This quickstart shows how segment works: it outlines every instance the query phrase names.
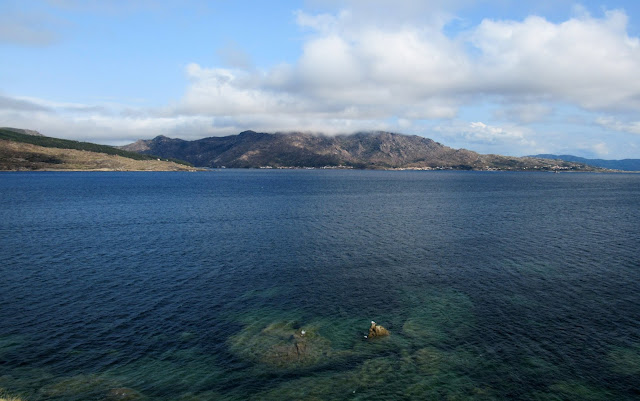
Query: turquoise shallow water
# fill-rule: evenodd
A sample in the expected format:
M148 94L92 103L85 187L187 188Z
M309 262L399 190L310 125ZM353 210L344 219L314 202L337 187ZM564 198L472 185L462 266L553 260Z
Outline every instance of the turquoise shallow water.
M221 170L203 173L1 173L0 187L0 388L31 400L102 400L125 399L182 400L340 400L345 399L432 400L630 400L640 398L640 175L531 173ZM392 336L372 341L364 338L372 319L389 329Z

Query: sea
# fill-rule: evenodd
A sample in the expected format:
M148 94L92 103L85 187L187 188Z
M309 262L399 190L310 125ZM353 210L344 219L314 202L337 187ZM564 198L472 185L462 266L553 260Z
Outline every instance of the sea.
M414 171L300 170L225 170L198 172L0 172L0 390L27 400L552 400L640 400L640 174ZM390 336L370 337L371 321L388 329Z

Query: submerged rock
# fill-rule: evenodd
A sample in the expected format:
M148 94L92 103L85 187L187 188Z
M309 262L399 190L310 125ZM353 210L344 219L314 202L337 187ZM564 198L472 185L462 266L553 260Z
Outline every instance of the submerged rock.
M387 329L380 325L378 325L373 321L371 321L371 325L369 329L368 339L369 338L370 338L386 336L390 335L390 333Z
M78 376L64 377L53 383L46 385L39 390L39 397L43 399L79 399L79 396L91 394L97 396L106 392L111 388L118 386L118 382L96 375L76 375Z
M135 390L128 388L114 388L109 391L106 400L111 401L117 401L115 400L123 401L127 401L142 400L143 398L142 394L141 394Z
M440 343L464 337L470 333L474 325L473 304L469 297L463 293L448 289L434 289L429 292L411 293L405 301L412 312L407 319L402 327L403 333L419 342L421 346L427 345L436 346Z
M315 365L325 362L331 358L331 347L329 341L317 333L313 327L302 329L294 322L274 322L259 330L250 326L235 336L231 338L231 350L245 357L280 368L291 368Z

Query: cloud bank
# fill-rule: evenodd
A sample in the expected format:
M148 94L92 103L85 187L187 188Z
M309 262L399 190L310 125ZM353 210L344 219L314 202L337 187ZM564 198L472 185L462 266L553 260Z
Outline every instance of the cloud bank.
M453 118L461 106L487 100L509 103L526 99L536 106L534 114L549 107L540 105L556 102L571 103L589 111L640 111L640 81L635 77L640 69L640 40L626 35L628 18L622 10L607 11L600 19L586 14L557 24L540 17L530 17L522 21L483 20L479 25L454 37L446 36L440 27L409 25L391 29L365 23L347 10L334 15L309 15L298 11L297 23L313 32L304 44L301 57L292 65L282 65L263 72L209 68L191 64L187 69L191 84L182 102L182 113L234 115L264 113L289 113L309 116L330 113L352 119L397 117L411 119Z

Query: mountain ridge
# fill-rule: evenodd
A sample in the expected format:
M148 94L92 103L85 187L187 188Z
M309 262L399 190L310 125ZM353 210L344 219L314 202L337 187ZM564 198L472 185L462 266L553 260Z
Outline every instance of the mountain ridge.
M185 160L198 167L221 168L280 168L339 167L369 169L446 169L469 170L531 170L548 171L557 170L580 171L598 171L602 170L581 163L538 158L480 154L471 150L451 148L425 137L380 131L331 136L298 132L282 133L264 133L248 130L235 135L220 137L209 137L191 141L170 138L161 135L149 140L140 140L119 148L144 154L152 153L162 157L170 157Z
M620 159L616 160L584 158L582 157L572 155L538 154L530 157L536 157L556 160L560 160L583 163L588 165L610 169L626 171L640 171L640 159Z

